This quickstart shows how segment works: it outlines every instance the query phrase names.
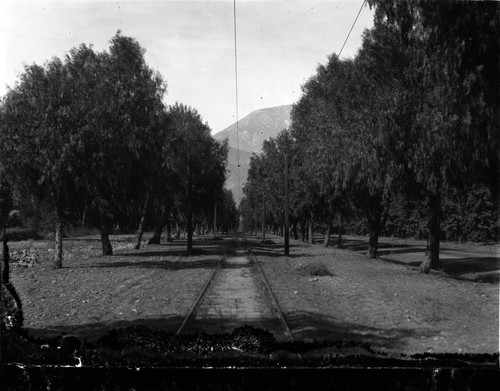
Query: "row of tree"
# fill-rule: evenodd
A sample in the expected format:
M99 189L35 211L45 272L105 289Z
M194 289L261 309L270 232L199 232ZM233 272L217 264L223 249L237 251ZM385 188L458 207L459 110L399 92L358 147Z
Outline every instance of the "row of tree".
M193 221L207 224L214 223L214 210L219 204L219 225L236 225L237 219L234 201L223 189L228 148L226 143L219 143L211 137L210 129L194 109L178 103L168 108L163 102L167 86L163 78L146 64L143 49L136 40L123 36L119 32L111 39L109 51L97 52L90 46L82 45L69 51L63 60L55 57L43 66L34 64L26 67L18 82L0 102L0 169L3 173L3 180L10 182L17 199L28 200L39 216L41 208L48 208L53 219L56 245L55 267L62 267L62 245L63 227L65 223L94 225L100 228L103 254L111 255L110 229L115 226L137 228L137 248L140 243L147 215L154 218L155 234L151 241L158 243L163 229L173 221L187 225L188 249L192 247Z
M369 257L376 257L379 236L386 226L392 208L400 218L408 212L409 203L424 205L420 219L425 219L428 242L428 256L420 267L423 272L438 266L443 213L451 203L458 209L471 205L480 210L488 210L486 218L491 234L498 229L498 200L500 147L499 46L500 7L498 3L445 1L437 3L420 0L399 1L389 0L370 0L369 5L375 8L374 27L364 33L362 46L354 59L340 60L334 53L302 87L303 95L292 109L292 124L277 137L265 143L261 154L252 158L241 210L247 225L262 221L283 225L284 158L287 154L290 162L290 202L289 211L293 232L301 222L307 222L311 241L315 220L324 224L328 240L333 217L339 216L340 221L355 217L364 221L369 235ZM458 237L466 224L465 218L452 224ZM484 225L476 224L476 229L483 229Z

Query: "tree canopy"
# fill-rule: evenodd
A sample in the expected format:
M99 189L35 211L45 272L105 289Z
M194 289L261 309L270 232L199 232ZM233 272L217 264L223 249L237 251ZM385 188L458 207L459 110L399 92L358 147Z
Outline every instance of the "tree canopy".
M314 219L320 222L328 236L333 214L349 215L364 222L369 236L369 257L376 257L378 237L385 229L392 208L394 217L389 228L395 230L396 217L419 209L419 217L427 220L425 234L429 240L428 257L422 264L422 272L439 266L439 242L443 236L441 228L446 227L446 236L463 231L457 228L457 218L465 225L472 217L472 211L466 218L463 205L475 198L483 206L474 208L474 227L491 227L497 219L494 204L498 207L499 107L499 5L492 3L445 2L373 0L369 4L375 8L374 28L365 31L361 48L353 59L341 60L333 53L325 65L319 65L316 72L302 87L303 94L293 107L290 129L292 158L291 177L293 214L312 225ZM251 160L249 180L245 189L245 207L259 210L257 194L265 193L283 201L282 168L275 156L279 141L277 137L265 145L262 153ZM265 216L280 224L280 216ZM493 230L489 229L487 237L494 236ZM452 197L463 194L458 201ZM246 216L253 215L247 209Z
M169 199L170 205L194 210L195 216L201 216L219 200L223 199L227 145L216 142L210 135L210 129L195 110L181 104L168 107L164 103L166 84L161 75L148 66L144 57L145 51L135 39L123 36L119 30L111 39L108 51L99 52L84 44L70 50L64 59L53 58L42 66L34 64L26 67L18 82L4 97L0 106L0 162L7 176L21 193L29 195L31 202L49 204L55 221L56 250L55 267L62 267L62 232L64 224L78 224L78 217L89 212L88 221L100 229L104 255L112 255L112 248L109 235L114 225L133 227L124 221L140 218L140 214L134 212L140 204L147 215L149 199L152 205L164 205ZM191 189L188 203L175 201L185 201L187 188ZM183 214L180 209L175 216Z

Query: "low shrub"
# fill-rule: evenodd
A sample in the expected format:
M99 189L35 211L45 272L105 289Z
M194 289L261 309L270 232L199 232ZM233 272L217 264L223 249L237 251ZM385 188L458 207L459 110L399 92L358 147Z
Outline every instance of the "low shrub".
M32 248L28 249L25 249L10 251L10 263L18 266L25 267L32 267L40 263L50 262L53 256L50 249L41 249Z
M315 263L310 263L303 265L297 266L296 271L300 274L306 276L334 276L334 275L325 264L317 262L313 262Z

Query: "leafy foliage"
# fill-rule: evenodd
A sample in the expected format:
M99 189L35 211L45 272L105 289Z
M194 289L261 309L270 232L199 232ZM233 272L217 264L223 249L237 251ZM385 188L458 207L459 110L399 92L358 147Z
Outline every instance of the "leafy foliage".
M429 258L421 265L424 272L439 265L439 241L443 239L486 241L498 239L498 179L500 106L498 57L499 49L498 39L500 7L497 3L441 2L437 4L421 0L402 2L390 0L371 0L370 5L375 8L375 26L364 33L362 47L354 59L340 60L334 53L302 87L303 94L292 110L292 123L289 130L292 160L291 175L291 213L300 221L316 219L327 235L334 213L350 217L349 229L369 234L369 256L376 257L378 234L386 234L429 238ZM261 155L252 157L242 210L247 220L257 221L264 197L272 212L266 213L265 220L281 225L283 184L283 172L279 157L279 136L266 143Z
M167 108L163 101L167 86L161 75L147 65L144 56L145 51L135 39L123 36L119 30L111 39L108 51L98 52L84 44L70 50L64 59L54 58L42 65L26 66L18 84L7 93L0 106L0 153L2 166L30 215L44 216L43 222L49 222L56 233L56 246L55 267L62 267L62 224L77 226L81 217L84 225L89 223L100 228L104 255L112 255L112 249L108 236L113 226L131 230L144 209L144 218L162 210L162 220L173 218L179 224L188 219L183 219L188 204L198 221L208 222L214 203L219 202L222 209L231 206L223 192L228 148L226 143L218 143L210 136L210 129L195 110L181 104ZM190 202L186 203L187 176L192 180ZM144 199L151 199L149 208Z

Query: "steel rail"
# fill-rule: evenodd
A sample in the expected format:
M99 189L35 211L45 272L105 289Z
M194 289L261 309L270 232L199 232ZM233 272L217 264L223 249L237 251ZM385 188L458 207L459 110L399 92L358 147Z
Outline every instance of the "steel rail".
M230 250L222 256L215 267L212 271L209 277L206 282L190 309L179 328L176 331L175 335L180 335L184 328L191 318L196 308L205 294L213 279L218 270L220 270L223 261L229 256ZM236 240L236 237L233 238L233 244Z
M284 325L285 329L285 333L291 341L289 342L294 342L294 338L285 317L277 300L264 273L259 263L258 263L256 255L252 251L250 247L248 247L247 250L251 257L252 262L256 264L264 283L270 295L274 306L278 313L278 317ZM246 237L243 232L242 236L245 243L247 243Z
M263 271L254 253L253 253L250 248L247 250L251 257L252 262L255 263L258 269L271 298L276 309L278 314L278 318L280 319L283 324L285 328L285 333L291 341L289 342L294 342L294 338L292 333L284 316L280 306L273 292Z
M196 308L201 300L205 294L216 273L221 267L222 263L226 256L223 256L218 262L216 266L212 271L210 275L203 288L190 309L187 315L178 329L175 335L180 335L186 325L192 316Z
M280 320L284 327L287 338L292 342L294 341L293 335L284 316L280 306L257 259L255 255L247 244L247 240L244 234L240 236L244 244L245 249L249 256L251 263L255 264L267 290L277 314L278 319ZM216 274L222 267L223 261L231 256L230 254L235 253L235 250L230 248L225 255L221 257L216 266L215 266L206 282L177 331L176 331L175 335L180 335L192 317L195 311L208 289ZM234 245L238 241L238 237L236 235L233 239Z

